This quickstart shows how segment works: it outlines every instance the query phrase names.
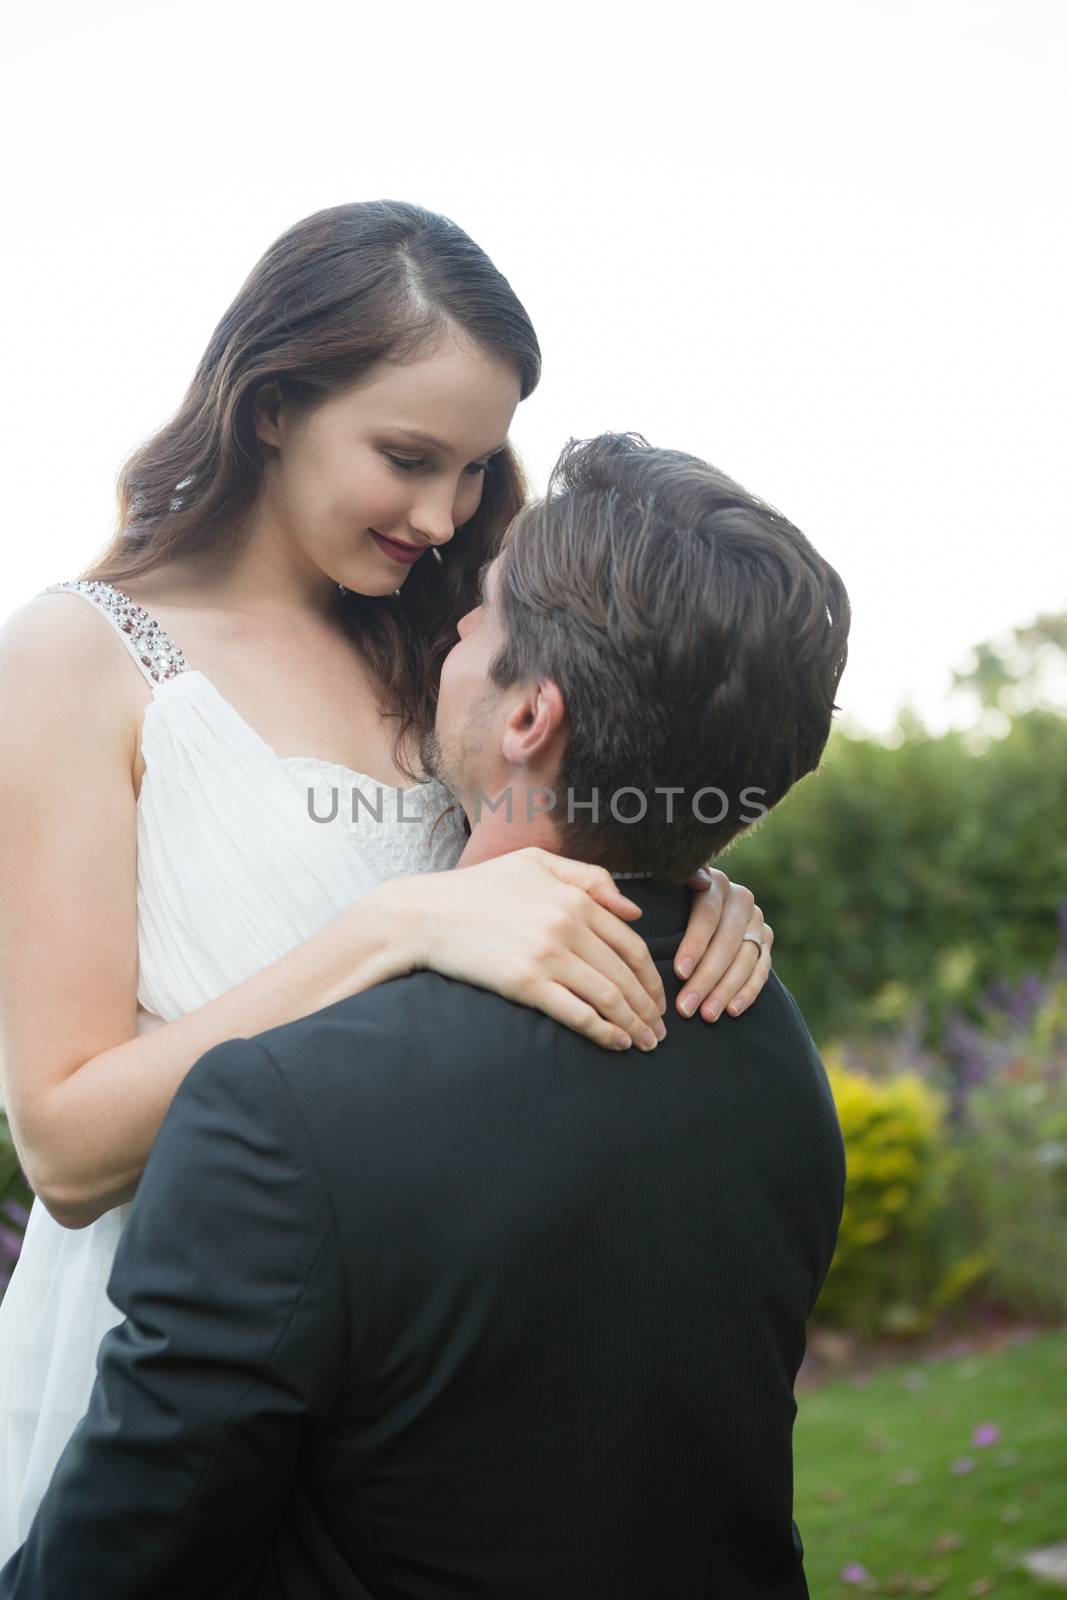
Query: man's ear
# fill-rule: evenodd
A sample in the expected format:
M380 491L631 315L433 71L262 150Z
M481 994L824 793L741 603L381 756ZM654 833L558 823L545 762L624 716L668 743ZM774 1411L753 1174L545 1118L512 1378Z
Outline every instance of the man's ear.
M532 686L529 696L516 705L505 726L502 753L505 759L515 765L529 765L545 757L553 743L565 734L566 714L562 693L553 679L544 678Z
M262 385L257 392L254 407L256 434L262 442L278 447L282 440L282 414L283 402L279 384L274 380Z

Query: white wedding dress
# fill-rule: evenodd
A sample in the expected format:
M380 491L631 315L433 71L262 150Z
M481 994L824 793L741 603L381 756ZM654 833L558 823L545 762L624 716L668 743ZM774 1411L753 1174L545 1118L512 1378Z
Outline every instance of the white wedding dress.
M400 791L338 764L305 757L279 757L133 601L108 584L81 580L50 587L86 600L112 625L153 688L141 728L145 771L137 807L138 1035L198 1009L291 950L385 878L453 867L466 842L461 809L437 779ZM100 1339L121 1317L105 1294L112 1261L129 1206L120 1206L80 1231L65 1230L34 1200L22 1253L0 1307L0 1565L24 1539L60 1453L88 1404Z

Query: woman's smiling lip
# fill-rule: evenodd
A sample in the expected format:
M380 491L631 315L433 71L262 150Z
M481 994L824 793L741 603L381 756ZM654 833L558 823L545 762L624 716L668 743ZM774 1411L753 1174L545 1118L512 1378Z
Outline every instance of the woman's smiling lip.
M411 546L387 539L373 530L369 530L376 542L391 559L406 564L411 564L426 552L427 546Z

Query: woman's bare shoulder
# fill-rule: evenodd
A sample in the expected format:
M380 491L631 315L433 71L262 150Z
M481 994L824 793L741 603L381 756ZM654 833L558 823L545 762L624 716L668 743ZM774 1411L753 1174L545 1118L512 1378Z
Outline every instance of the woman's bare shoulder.
M45 661L58 652L65 662L72 653L83 659L87 656L105 662L115 658L120 660L125 653L112 625L99 609L71 590L38 593L9 614L0 625L0 655L6 658Z
M38 594L23 603L0 623L0 690L5 725L30 718L50 724L82 718L94 723L98 718L113 729L117 720L133 735L151 691L108 618L70 590Z

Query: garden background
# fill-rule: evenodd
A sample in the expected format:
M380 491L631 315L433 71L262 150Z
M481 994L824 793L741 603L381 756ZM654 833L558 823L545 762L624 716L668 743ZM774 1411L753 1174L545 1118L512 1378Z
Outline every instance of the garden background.
M1067 615L1046 615L1000 640L979 644L953 684L972 698L971 725L935 736L908 712L882 740L834 733L822 767L728 855L730 874L754 886L776 934L775 967L799 1000L826 1062L846 1142L848 1178L838 1249L816 1311L799 1388L795 1506L813 1598L831 1600L850 1593L1029 1596L1067 1582L1067 946L1067 725L1061 688L1067 657Z

